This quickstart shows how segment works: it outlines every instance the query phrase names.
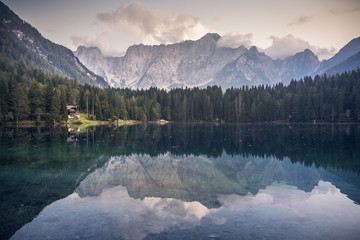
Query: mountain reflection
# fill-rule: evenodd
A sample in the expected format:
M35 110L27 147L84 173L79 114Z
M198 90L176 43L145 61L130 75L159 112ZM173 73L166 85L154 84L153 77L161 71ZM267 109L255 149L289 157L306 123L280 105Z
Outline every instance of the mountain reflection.
M111 187L120 185L126 187L131 197L135 198L156 197L180 199L186 201L197 201L210 208L221 207L216 197L220 194L233 194L245 195L249 192L255 194L261 189L271 184L275 181L284 181L297 185L300 189L311 190L321 178L321 174L319 170L315 168L307 168L299 164L293 164L288 160L281 161L271 158L259 158L224 155L218 158L210 158L199 156L176 156L169 154L165 154L154 157L147 155L137 155L113 157L102 167L97 169L79 184L76 190L80 197L95 196L99 196L103 190Z
M147 155L138 155L111 157L103 167L97 169L83 180L75 190L80 197L99 196L104 189L120 185L125 187L132 198L141 198L149 197L174 198L189 202L197 201L210 208L216 208L222 206L216 197L221 194L232 194L245 195L249 193L256 194L262 189L274 182L284 182L307 192L311 191L320 180L327 180L339 187L354 201L359 202L357 185L359 181L348 183L340 178L344 173L340 171L330 172L322 168L306 167L299 163L293 164L287 159L280 161L274 158L247 157L235 156L224 154L218 158L209 158L201 156L185 156L181 157L167 154L154 157Z
M76 199L81 203L76 211L69 206L74 212L81 211L87 200L104 200L103 196L115 189L121 190L125 198L138 203L148 199L158 199L157 203L166 208L166 203L175 204L178 210L190 206L200 209L201 215L186 215L182 209L177 212L182 216L187 216L188 223L171 220L172 213L168 212L165 218L170 225L158 226L158 230L146 230L142 233L129 233L133 239L151 238L151 233L158 233L170 228L179 233L183 231L185 235L205 223L212 225L213 230L220 224L230 224L229 216L214 218L213 211L228 210L227 199L234 197L242 199L251 196L260 196L266 190L275 185L287 186L307 195L323 182L327 182L349 201L360 202L360 183L359 179L360 167L360 125L269 125L203 124L144 124L117 128L101 126L72 134L68 143L68 128L7 128L0 131L0 169L2 205L1 211L5 217L0 222L3 227L0 237L7 238L27 222L31 221L45 207L44 211L31 223L25 226L15 237L37 221L54 205L56 200L63 198L60 202ZM93 222L105 229L113 229L112 220L102 218L103 224ZM108 215L108 212L93 212L89 205L89 212L83 212L82 217L91 219L93 214ZM55 217L47 220L45 226L62 220ZM78 233L73 233L69 238L75 238ZM217 233L212 232L207 235L214 237ZM39 227L38 233L47 230ZM231 219L239 224L240 219ZM233 230L239 226L228 226ZM53 214L59 215L57 208ZM123 216L134 214L125 212ZM124 239L130 239L125 235L121 235ZM90 226L90 222L81 222ZM111 204L105 201L104 205Z
M360 219L360 208L350 200L329 182L320 181L310 192L305 192L294 187L283 183L274 183L259 191L256 195L250 194L243 196L235 194L224 194L217 197L223 207L210 209L196 201L188 202L170 198L146 197L142 199L135 199L129 196L125 187L117 186L105 189L97 196L80 197L75 193L46 207L31 223L27 224L17 232L11 239L74 239L78 238L95 239L122 239L133 240L166 238L171 239L196 237L205 236L213 238L238 239L240 235L245 239L253 238L286 239L299 239L312 238L316 235L318 239L353 239L360 234L358 226Z

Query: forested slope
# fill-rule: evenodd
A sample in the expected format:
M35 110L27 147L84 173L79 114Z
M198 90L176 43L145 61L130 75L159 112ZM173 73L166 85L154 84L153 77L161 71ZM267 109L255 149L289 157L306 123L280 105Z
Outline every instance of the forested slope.
M292 80L289 85L285 86L281 83L274 86L263 86L243 87L239 89L232 88L225 91L217 86L210 86L206 88L179 88L168 91L152 88L145 90L115 89L114 88L102 89L88 85L82 85L76 81L44 72L40 70L15 61L11 62L0 58L0 121L37 120L57 121L67 119L66 104L78 105L79 111L95 115L100 120L117 118L150 121L161 119L172 121L206 121L251 122L284 121L295 122L360 122L360 70L333 76L315 76L315 78L307 77L298 81Z

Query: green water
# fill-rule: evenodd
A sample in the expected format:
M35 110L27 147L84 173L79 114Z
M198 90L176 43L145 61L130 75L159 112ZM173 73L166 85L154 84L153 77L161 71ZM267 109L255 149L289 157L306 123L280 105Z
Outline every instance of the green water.
M0 188L1 198L0 239L213 239L353 239L360 235L360 125L246 125L224 124L149 124L120 127L96 127L83 132L65 128L3 128L0 132Z

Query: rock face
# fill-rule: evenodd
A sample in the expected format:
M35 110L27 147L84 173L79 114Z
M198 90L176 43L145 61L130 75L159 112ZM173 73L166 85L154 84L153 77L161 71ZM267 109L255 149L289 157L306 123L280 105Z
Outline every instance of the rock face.
M317 69L317 74L322 74L328 71L334 73L333 70L329 71L331 69L337 69L340 71L346 71L355 69L359 67L360 67L359 63L355 66L348 65L355 62L353 61L356 59L348 60L360 52L360 37L359 37L352 40L347 44L336 54L331 58L327 60L322 61L320 66L318 70ZM342 66L337 66L340 65ZM339 72L334 72L337 73Z
M293 79L300 79L304 77L304 76L313 75L314 71L320 66L320 63L317 57L313 52L308 49L307 49L302 52L297 53L294 55L287 58L282 61L278 61L279 65L278 67L279 71L281 71L282 80L281 81L286 84L287 84Z
M167 88L186 86L205 86L211 83L214 79L215 74L230 61L235 59L248 50L242 47L231 51L225 51L230 49L220 49L216 48L217 42L221 37L217 34L208 34L197 41L187 41L170 45L148 46L140 45L130 46L124 57L116 57L106 58L98 55L100 50L92 48L79 47L75 54L82 62L96 73L104 77L111 86L115 87L148 88L154 86L161 88Z
M96 74L103 77L112 87L145 88L155 87L169 89L176 87L204 87L208 85L218 85L224 88L267 84L272 85L279 82L288 83L293 79L299 79L309 75L322 74L331 68L343 62L346 66L337 69L356 69L360 64L352 62L351 67L346 61L360 50L360 41L353 40L336 55L327 61L320 62L315 54L308 49L282 60L275 60L260 52L254 47L248 49L243 46L232 48L218 47L217 43L221 37L215 33L209 33L197 41L186 41L169 45L160 45L154 46L136 45L129 47L125 55L121 57L104 57L99 49L94 47L88 48L80 46L75 53L81 62Z
M328 75L332 75L338 73L349 71L356 69L360 67L360 50L358 53L350 57L346 60L342 62L327 70L326 71L325 73Z

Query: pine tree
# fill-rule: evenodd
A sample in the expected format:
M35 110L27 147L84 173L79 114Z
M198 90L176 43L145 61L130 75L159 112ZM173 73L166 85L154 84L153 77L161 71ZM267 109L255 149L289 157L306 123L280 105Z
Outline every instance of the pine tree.
M45 94L44 98L45 102L44 104L45 106L45 113L48 115L50 112L53 99L54 91L52 86L50 82L47 82L45 86L44 94Z
M120 96L119 102L120 108L120 113L119 118L125 120L129 119L128 118L128 112L127 112L125 100L123 96Z
M102 105L101 103L98 95L96 95L95 100L95 110L96 120L103 120L102 109Z
M30 101L30 114L31 116L36 118L39 122L40 118L40 115L35 114L41 112L37 110L40 109L42 113L43 112L45 100L43 96L44 95L43 93L42 84L40 83L35 83L35 82L31 84L27 94Z
M84 96L86 107L85 105L86 110L86 114L89 115L89 102L90 96L91 94L89 90L88 89L84 92Z
M17 124L18 124L18 121L21 120L27 119L30 113L29 101L26 94L21 86L17 84L13 90L13 97L14 103L13 101L14 115L15 119Z
M66 96L65 91L61 91L60 100L59 118L63 121L67 121L68 119L68 114L67 107Z
M55 89L53 94L50 107L49 116L49 121L51 121L55 124L56 121L60 120L60 95L59 90Z
M130 119L137 120L138 120L139 110L137 104L136 98L133 96L132 96L129 102L130 103L129 110Z

